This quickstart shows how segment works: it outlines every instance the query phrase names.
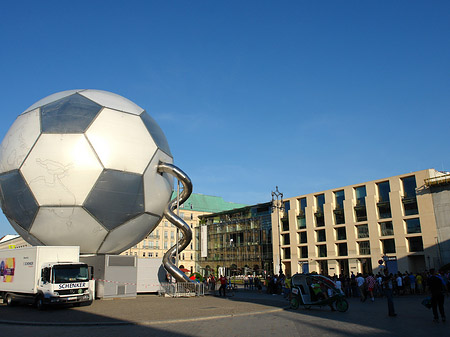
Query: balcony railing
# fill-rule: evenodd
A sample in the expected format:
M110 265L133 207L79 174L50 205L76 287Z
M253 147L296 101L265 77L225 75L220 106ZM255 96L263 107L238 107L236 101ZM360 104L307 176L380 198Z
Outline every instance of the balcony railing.
M360 248L359 251L360 255L370 255L370 248Z
M416 203L417 201L417 200L416 196L404 196L402 197L402 201L405 205L406 204Z
M381 235L384 236L389 236L394 235L394 230L392 229L382 229L381 231Z
M306 228L306 219L303 215L303 217L299 216L297 218L297 225L298 229L301 229Z
M323 212L316 212L315 215L316 227L321 227L325 226L324 216Z

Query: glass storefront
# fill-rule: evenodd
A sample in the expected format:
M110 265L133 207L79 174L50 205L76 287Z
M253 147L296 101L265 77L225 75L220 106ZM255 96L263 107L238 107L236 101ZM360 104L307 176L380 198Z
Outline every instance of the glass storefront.
M200 231L200 240L206 240L207 246L207 256L200 258L198 263L203 275L214 272L217 275L218 268L225 268L227 276L236 275L242 275L246 273L254 273L258 275L266 273L273 273L272 233L271 214L272 210L271 203L265 203L213 214L200 216L200 227L207 226L207 238L201 238L202 231ZM289 244L289 236L283 238L285 244ZM289 252L283 252L285 255Z

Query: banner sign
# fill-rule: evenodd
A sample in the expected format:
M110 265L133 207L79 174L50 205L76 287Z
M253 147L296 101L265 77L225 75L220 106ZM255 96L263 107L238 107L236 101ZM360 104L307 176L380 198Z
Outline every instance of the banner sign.
M201 237L200 235L201 241L201 257L206 257L208 256L207 247L207 226L201 226Z
M5 259L0 259L0 282L13 282L15 267L15 258L3 258Z

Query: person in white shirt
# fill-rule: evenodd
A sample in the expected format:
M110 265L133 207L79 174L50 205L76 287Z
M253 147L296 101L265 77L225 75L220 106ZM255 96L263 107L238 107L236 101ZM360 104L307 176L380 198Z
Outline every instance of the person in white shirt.
M337 289L342 290L342 283L340 279L339 278L335 278L335 282L336 286Z
M398 293L398 295L401 295L403 292L403 281L401 273L399 271L397 278L396 278Z
M361 273L358 273L357 277L356 278L357 284L359 291L360 297L360 299L363 303L366 299L365 292L365 280Z

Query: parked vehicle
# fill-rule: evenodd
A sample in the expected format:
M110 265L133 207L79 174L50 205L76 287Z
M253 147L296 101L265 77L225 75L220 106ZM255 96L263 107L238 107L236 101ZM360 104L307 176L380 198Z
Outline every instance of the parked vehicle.
M79 247L71 246L37 246L24 248L0 250L0 296L9 307L19 302L34 304L38 309L42 309L47 305L67 304L80 305L90 305L94 297L94 282L91 278L88 265L79 261Z
M334 305L338 311L343 312L348 311L348 303L342 290L338 289L335 283L330 279L321 275L313 274L296 274L292 276L291 283L292 283L290 305L292 309L296 309L301 305L308 309L312 306L323 306L327 305L334 309Z

